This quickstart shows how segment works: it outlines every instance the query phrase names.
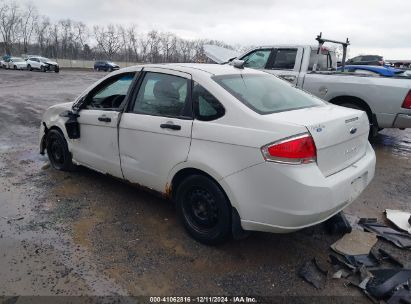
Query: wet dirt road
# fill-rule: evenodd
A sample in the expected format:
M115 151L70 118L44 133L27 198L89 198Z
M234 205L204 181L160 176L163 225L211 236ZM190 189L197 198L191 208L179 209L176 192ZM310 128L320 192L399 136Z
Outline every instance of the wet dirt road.
M245 240L233 241L218 247L207 247L192 240L183 230L170 203L157 197L111 178L83 168L71 173L59 172L49 167L47 158L38 154L38 128L42 114L46 108L54 104L69 101L104 74L89 72L63 71L59 74L22 71L0 71L0 295L204 295L311 295L359 296L358 301L367 301L356 289L345 287L341 281L329 279L324 289L318 290L300 279L297 274L299 267L307 260L315 257L325 261L329 253L329 245L340 237L327 235L321 225L286 235L255 233ZM409 210L411 202L411 131L383 130L373 144L377 154L377 169L375 178L365 192L345 212L353 217L376 217L382 222L385 208Z

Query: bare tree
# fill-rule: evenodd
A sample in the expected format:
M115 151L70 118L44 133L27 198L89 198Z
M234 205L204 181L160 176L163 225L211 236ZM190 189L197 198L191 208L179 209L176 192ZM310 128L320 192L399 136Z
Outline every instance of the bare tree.
M27 54L28 50L28 46L31 41L34 30L38 19L38 15L36 7L31 3L29 3L25 8L25 10L20 21L21 37L22 35L23 45L23 54Z
M11 54L12 49L15 38L18 31L18 27L21 19L19 8L16 2L12 1L8 2L1 1L0 4L0 32L2 36L4 45L5 52L8 54Z
M114 54L115 54L120 50L121 46L121 42L119 33L115 26L110 24L106 27L94 26L93 31L94 29L94 36L98 44L98 46L110 60L112 59Z
M35 29L35 34L38 46L39 46L41 54L42 53L44 53L46 48L49 43L49 39L48 35L50 26L50 20L47 18L49 17L41 16L36 24Z

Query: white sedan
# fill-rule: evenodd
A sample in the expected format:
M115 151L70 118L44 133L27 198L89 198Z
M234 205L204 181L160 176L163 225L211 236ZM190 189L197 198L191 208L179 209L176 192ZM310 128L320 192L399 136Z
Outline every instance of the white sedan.
M12 57L6 62L5 63L5 68L7 69L22 70L26 70L27 68L27 62L22 58L16 57Z
M356 199L374 177L375 154L367 139L369 128L366 112L329 104L292 86L273 75L250 69L243 69L237 61L236 66L224 65L190 64L145 65L127 68L112 73L90 87L73 102L55 105L47 110L42 120L40 132L40 153L47 152L52 167L61 170L71 170L74 165L82 165L158 192L174 201L185 228L197 240L210 244L223 242L232 235L237 236L246 230L277 232L291 232L320 223L338 213Z

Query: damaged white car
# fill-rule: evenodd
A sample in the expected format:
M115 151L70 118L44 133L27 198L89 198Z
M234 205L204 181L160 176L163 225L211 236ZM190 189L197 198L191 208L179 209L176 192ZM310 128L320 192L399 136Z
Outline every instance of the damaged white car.
M369 128L367 116L365 112L329 104L296 88L272 75L243 67L235 61L233 65L182 64L147 65L123 69L110 74L84 92L73 102L56 105L49 108L42 119L40 134L41 153L46 151L53 167L62 170L71 170L74 165L82 165L158 192L175 202L184 226L194 238L204 243L215 244L240 235L246 230L276 232L290 232L323 222L349 205L365 188L374 176L375 154L367 139Z

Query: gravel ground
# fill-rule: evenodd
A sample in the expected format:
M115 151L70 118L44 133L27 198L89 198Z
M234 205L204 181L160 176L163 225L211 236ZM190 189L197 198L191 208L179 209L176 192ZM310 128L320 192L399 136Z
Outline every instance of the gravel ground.
M286 235L254 233L245 240L233 241L218 247L209 247L199 244L187 236L177 219L175 211L169 202L114 179L84 168L72 173L59 172L49 167L47 158L38 154L38 128L42 114L47 107L59 103L69 101L105 74L80 71L62 71L58 74L37 72L0 70L0 296L27 295L98 295L244 295L267 296L355 296L355 302L369 301L354 288L345 286L341 280L327 279L324 289L318 290L300 279L297 274L299 267L314 256L326 263L330 245L342 235L327 235L321 225ZM345 212L352 218L373 216L384 222L383 212L386 208L410 210L411 181L411 131L383 130L373 142L377 155L376 176L368 188Z

